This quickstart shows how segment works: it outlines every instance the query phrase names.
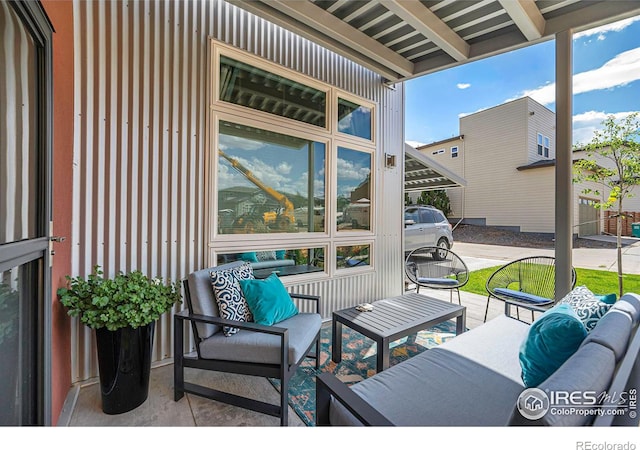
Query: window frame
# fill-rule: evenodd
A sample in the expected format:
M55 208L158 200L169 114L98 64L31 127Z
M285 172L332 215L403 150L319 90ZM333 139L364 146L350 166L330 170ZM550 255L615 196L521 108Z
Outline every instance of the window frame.
M378 200L377 175L377 140L378 104L267 60L260 56L251 54L211 38L208 70L210 90L207 97L207 147L205 162L208 168L205 183L205 224L203 228L207 245L204 256L210 265L215 265L218 255L227 253L268 250L275 248L294 249L323 248L325 252L325 271L283 277L283 283L289 284L332 277L338 272L342 275L375 270L374 263L376 220L376 209ZM325 230L318 232L236 234L221 234L218 230L218 184L219 156L216 150L219 146L219 121L226 121L323 143L325 147ZM220 55L227 56L236 60L325 92L327 100L326 127L321 127L248 107L220 100L219 89ZM370 181L371 185L370 229L345 232L337 232L337 166L338 146L370 154L371 163ZM338 97L369 108L371 112L371 140L366 139L338 131ZM336 248L342 246L365 245L370 245L370 263L367 267L336 268Z
M457 146L452 146L451 149L451 158L457 158L459 155L459 147Z

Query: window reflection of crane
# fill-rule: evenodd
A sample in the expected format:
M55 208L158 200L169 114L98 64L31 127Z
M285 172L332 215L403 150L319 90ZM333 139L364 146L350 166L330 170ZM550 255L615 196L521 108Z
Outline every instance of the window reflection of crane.
M277 201L281 206L279 212L271 211L265 211L262 215L249 213L236 218L233 224L233 228L242 230L246 233L254 232L256 228L256 220L260 220L269 226L275 225L275 228L282 231L287 231L295 221L294 216L294 205L286 196L266 185L254 176L252 172L245 167L236 159L228 155L221 150L218 150L220 156L224 157L231 165L262 191L270 197Z

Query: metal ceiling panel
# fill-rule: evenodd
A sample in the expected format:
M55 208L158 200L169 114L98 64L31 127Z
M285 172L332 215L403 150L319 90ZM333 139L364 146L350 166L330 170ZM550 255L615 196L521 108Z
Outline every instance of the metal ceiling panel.
M556 33L570 29L576 32L635 16L640 14L640 1L519 0L516 5L509 0L485 0L465 1L443 0L256 0L228 0L236 5L301 35L378 73L391 83L409 79L554 38Z

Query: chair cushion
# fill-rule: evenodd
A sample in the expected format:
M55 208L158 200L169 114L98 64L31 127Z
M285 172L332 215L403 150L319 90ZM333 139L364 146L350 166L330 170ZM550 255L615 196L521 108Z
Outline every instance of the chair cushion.
M438 285L447 286L454 286L458 285L458 281L456 279L444 278L435 278L421 277L417 278L418 283Z
M196 271L188 275L187 281L191 306L191 313L201 315L216 317L220 317L217 301L214 294L211 281L211 271L226 270L243 265L242 261L233 262ZM212 324L196 323L199 339L205 339L218 331L222 328Z
M557 303L562 304L569 304L574 310L584 325L587 331L591 331L596 325L599 319L603 317L608 311L612 305L603 302L597 299L595 295L585 286L577 286Z
M515 299L529 302L539 304L548 304L553 302L553 300L548 298L538 296L524 292L514 290L505 288L495 288L494 291L495 293L514 298Z
M240 280L253 279L253 270L248 262L242 265L222 270L211 271L211 282L216 300L218 305L220 317L226 319L245 322L249 322L253 321L253 317L247 303L239 283ZM225 326L222 333L227 337L237 333L238 329L234 327L229 327Z
M210 359L272 364L280 364L280 337L276 335L245 330L240 330L235 334L227 338L219 332L199 344L200 356L205 359ZM300 313L277 324L277 328L287 328L289 340L289 364L299 362L306 354L307 349L311 346L319 332L322 323L321 316L315 313Z
M240 285L247 303L252 314L255 323L261 324L269 326L298 314L298 310L286 289L279 278L276 274L272 274L265 279L261 280L255 279L239 280Z
M559 304L542 314L530 327L528 335L521 347L519 357L522 370L522 378L526 387L536 387L557 370L579 347L586 336L587 332L582 322L569 304Z
M625 293L610 309L615 310L621 311L627 314L631 317L634 327L640 320L640 295L631 293Z

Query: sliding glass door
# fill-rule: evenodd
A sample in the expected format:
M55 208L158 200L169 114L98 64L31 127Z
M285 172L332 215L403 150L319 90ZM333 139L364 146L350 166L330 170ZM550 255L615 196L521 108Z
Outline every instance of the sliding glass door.
M50 175L51 145L51 33L49 24L40 4L36 2L0 2L0 425L50 425L50 324L51 296L49 262Z

